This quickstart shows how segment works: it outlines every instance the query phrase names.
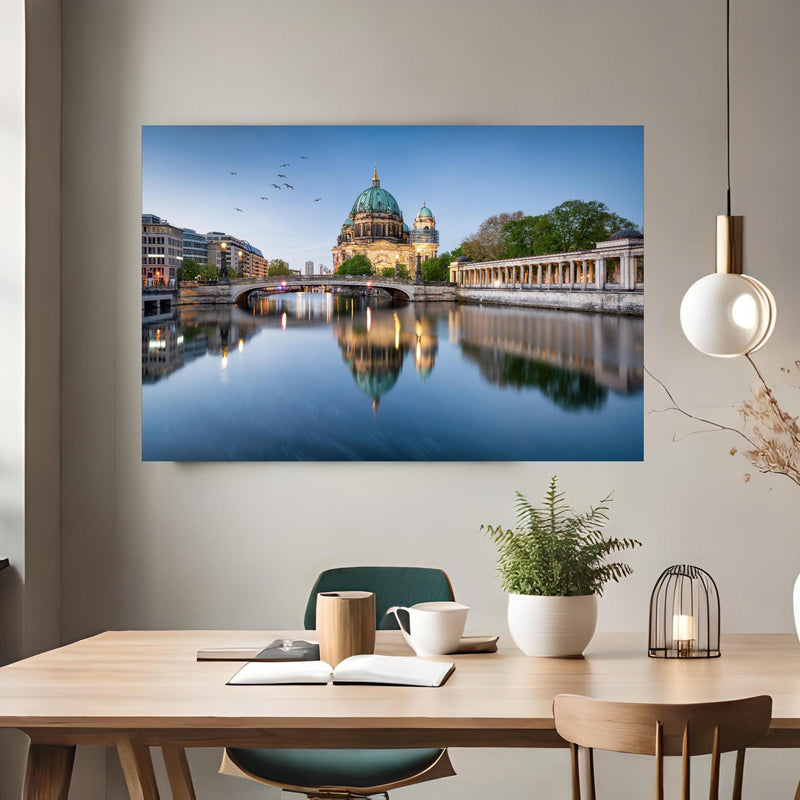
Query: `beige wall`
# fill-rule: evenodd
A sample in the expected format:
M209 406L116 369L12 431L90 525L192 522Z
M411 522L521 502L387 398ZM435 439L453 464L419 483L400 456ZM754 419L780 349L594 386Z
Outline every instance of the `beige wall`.
M3 366L0 381L0 557L9 557L11 566L0 574L0 664L58 645L60 638L60 448L60 142L61 48L60 3L56 0L10 0L3 5L0 33L0 140L0 238L4 250L0 315L0 339L3 343ZM18 786L22 778L26 738L6 730L0 734L0 798L19 796ZM25 315L26 304L37 313Z
M744 461L726 455L731 441L718 433L673 440L688 428L669 415L647 414L645 464L145 464L140 459L139 292L140 126L144 123L628 123L645 125L645 227L647 236L646 363L698 412L725 415L751 379L746 363L709 360L691 351L679 332L676 309L685 286L713 266L714 215L724 208L724 3L617 0L521 3L410 0L402 5L362 1L321 2L73 0L64 6L62 422L63 638L70 639L110 627L265 627L299 623L306 588L321 567L358 561L436 564L448 568L460 598L472 606L471 629L504 632L504 601L494 579L492 551L477 531L481 521L510 521L513 489L537 493L548 475L557 471L575 504L589 503L615 488L614 532L640 537L646 545L632 557L637 575L607 592L600 609L600 629L645 630L648 590L664 565L685 560L706 566L719 581L725 631L791 631L791 584L800 567L797 513L800 490L784 481L758 477L743 484ZM770 377L799 357L798 285L794 243L798 181L796 79L800 71L800 6L778 0L734 3L733 50L734 211L746 214L747 267L771 286L780 302L779 327L758 363ZM403 791L415 797L478 797L490 791L512 796L523 785L542 798L564 792L567 762L563 753L455 752L458 779ZM748 778L761 796L788 796L800 770L795 753L756 753ZM200 797L214 796L214 754L192 753ZM79 769L80 797L93 800L106 794L101 774L85 766ZM191 46L211 30L236 31L237 45L212 51ZM266 791L230 781L220 791L230 798L264 797ZM109 758L108 798L122 797L113 758ZM663 407L663 397L648 383L645 409ZM90 218L98 246L87 252L81 238ZM415 58L404 58L410 39L418 44ZM635 780L618 796L635 797ZM155 84L173 87L167 94L149 91ZM225 103L196 102L218 95Z

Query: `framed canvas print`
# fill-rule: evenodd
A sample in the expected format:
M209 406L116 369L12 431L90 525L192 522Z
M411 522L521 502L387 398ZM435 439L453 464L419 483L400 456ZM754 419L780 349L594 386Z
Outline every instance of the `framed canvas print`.
M643 128L638 126L147 126L143 128L141 291L142 313L142 458L159 461L474 461L641 460L643 456L643 321L644 309Z

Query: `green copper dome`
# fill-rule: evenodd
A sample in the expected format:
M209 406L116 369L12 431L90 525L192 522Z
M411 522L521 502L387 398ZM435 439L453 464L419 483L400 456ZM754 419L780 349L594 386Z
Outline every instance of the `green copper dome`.
M402 228L403 232L408 232L409 230L408 225L405 223L403 223Z
M393 195L381 187L377 174L377 169L375 169L371 186L360 193L354 203L350 213L351 217L358 213L386 213L401 216L400 209Z
M418 213L418 217L426 217L430 218L434 216L431 211L427 206L423 204L423 206Z
M352 220L348 217L343 223L343 227L351 227L354 225L353 224Z

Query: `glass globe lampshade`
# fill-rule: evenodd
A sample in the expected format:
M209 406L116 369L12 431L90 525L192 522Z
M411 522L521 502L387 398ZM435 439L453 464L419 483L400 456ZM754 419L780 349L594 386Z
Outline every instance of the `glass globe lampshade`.
M720 357L736 357L755 351L765 343L773 331L776 318L776 306L774 297L768 288L754 278L742 274L742 217L718 216L717 221L717 272L706 276L695 282L686 293L681 304L680 319L683 332L694 347L705 354Z

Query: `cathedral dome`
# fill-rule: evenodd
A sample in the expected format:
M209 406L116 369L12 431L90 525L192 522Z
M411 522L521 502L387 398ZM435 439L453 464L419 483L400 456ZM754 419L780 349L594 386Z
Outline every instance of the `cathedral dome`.
M352 220L348 217L343 223L343 227L351 227L354 225L353 224Z
M629 228L623 228L609 236L609 241L614 240L632 238L643 238L643 233L637 229Z
M358 213L385 213L402 216L396 200L393 195L381 187L377 174L377 169L375 169L371 186L361 192L355 201L350 213L351 217Z
M423 206L418 213L418 217L425 217L430 218L434 216L431 211L424 203Z

